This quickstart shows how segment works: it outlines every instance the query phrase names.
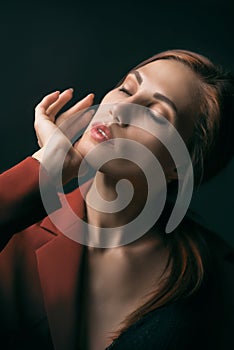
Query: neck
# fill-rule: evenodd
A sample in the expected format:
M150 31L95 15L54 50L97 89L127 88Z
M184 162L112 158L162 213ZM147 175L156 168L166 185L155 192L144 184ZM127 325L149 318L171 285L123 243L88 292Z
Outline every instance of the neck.
M86 196L86 202L87 222L94 227L94 232L91 232L91 245L96 246L110 246L112 247L122 245L121 242L125 242L126 233L124 227L138 216L144 208L148 194L147 182L143 174L137 177L138 181L137 182L132 179L128 179L131 183L108 176L100 172L97 172L93 182ZM159 231L153 230L149 230L142 236L132 243L128 244L128 248L138 246L139 244L146 243L153 240L157 237L157 241L159 238ZM109 229L108 240L108 245L102 244L103 240L103 229Z

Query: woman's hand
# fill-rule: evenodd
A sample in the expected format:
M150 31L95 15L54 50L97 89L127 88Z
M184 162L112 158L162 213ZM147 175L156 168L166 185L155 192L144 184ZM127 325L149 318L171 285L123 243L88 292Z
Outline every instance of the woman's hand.
M61 93L58 91L52 93L44 97L42 101L36 106L35 113L35 119L34 126L38 140L38 144L42 148L31 156L41 162L49 174L55 182L61 168L61 163L63 163L63 183L65 183L77 176L82 157L78 150L76 142L76 149L72 146L71 139L81 130L87 126L91 119L94 111L84 111L93 104L94 94L90 94L63 113L55 120L56 116L64 105L72 98L73 93L73 89L68 89Z

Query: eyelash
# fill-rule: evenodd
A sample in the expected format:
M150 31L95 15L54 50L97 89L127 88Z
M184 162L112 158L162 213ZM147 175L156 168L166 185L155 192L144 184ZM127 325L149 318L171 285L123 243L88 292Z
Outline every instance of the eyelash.
M120 90L118 91L120 91L128 95L128 96L132 96L132 95L126 88L122 87L118 89Z
M155 114L153 111L148 108L147 107L147 111L151 118L153 118L155 120L160 124L166 124L166 122ZM132 96L132 95L123 85L120 89L119 87L119 91L120 91L128 95L128 96Z

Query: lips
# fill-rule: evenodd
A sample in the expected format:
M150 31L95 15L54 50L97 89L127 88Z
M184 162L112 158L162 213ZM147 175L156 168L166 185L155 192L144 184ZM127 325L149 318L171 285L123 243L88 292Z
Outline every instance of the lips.
M110 128L105 125L101 123L96 122L95 124L94 122L90 131L92 137L98 142L110 141L112 138L112 136Z

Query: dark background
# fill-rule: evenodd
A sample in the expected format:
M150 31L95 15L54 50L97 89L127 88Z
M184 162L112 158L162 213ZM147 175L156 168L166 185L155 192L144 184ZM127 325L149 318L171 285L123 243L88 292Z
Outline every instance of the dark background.
M73 102L91 91L96 93L95 103L99 102L101 97L131 68L144 59L160 51L172 48L179 48L193 50L209 57L215 62L225 66L229 70L234 71L234 37L233 23L234 13L232 1L211 0L191 2L185 1L97 2L67 1L19 2L15 1L0 5L0 41L1 45L0 66L0 116L1 120L0 137L0 171L3 171L30 155L37 149L37 145L33 127L34 107L44 95L52 91L71 87L75 89ZM232 163L218 177L202 188L195 198L192 205L206 226L212 229L234 245L233 203L234 193L233 186L234 164Z

